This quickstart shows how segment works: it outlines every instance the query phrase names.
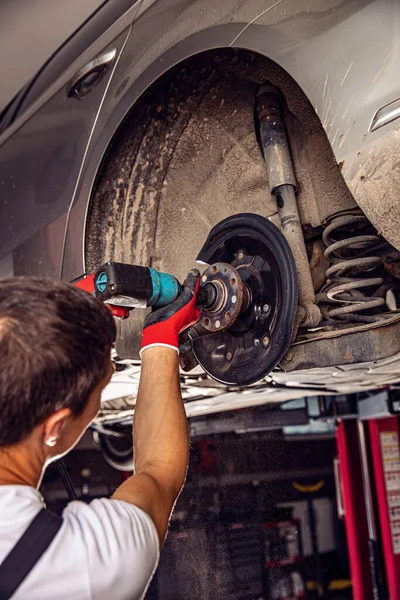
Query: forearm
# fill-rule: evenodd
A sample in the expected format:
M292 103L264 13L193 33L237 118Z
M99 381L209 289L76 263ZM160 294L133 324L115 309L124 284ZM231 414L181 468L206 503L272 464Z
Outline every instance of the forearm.
M162 347L148 348L143 354L139 390L136 404L134 420L134 462L136 474L145 473L156 477L160 481L165 482L165 486L170 486L174 501L184 482L188 459L188 430L186 416L181 395L179 379L178 354L174 350Z
M155 525L162 545L167 529L171 510L185 480L189 450L187 423L180 390L178 357L179 333L197 321L200 313L195 304L199 287L199 273L193 269L186 278L180 295L173 303L157 310L146 317L142 338L141 353L142 363L139 389L135 409L133 435L134 439L134 466L135 474L121 485L112 496L113 499L129 502L148 513Z

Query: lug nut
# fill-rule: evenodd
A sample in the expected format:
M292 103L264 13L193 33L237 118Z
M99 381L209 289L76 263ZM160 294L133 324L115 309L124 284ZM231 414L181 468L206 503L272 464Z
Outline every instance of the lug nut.
M232 358L232 355L229 351L226 355L226 358L229 362Z
M268 313L270 309L270 307L268 303L267 303L263 305L262 309L264 313Z
M264 347L268 346L268 345L270 341L268 336L267 335L263 337L262 342L262 343Z
M215 323L215 327L218 328L220 327L220 322L218 319Z

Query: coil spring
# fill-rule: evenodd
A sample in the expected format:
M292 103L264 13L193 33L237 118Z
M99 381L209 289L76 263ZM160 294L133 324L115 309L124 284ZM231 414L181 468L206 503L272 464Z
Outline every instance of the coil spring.
M364 275L377 269L381 263L380 257L370 255L380 242L379 237L373 234L363 235L355 235L338 241L331 235L340 228L352 226L358 230L372 227L364 214L337 216L325 229L323 233L323 241L326 247L324 256L332 265L326 271L327 283L318 295L318 302L322 302L321 311L324 317L328 319L352 320L357 321L369 321L374 320L374 316L356 315L356 313L381 306L385 303L384 298L376 296L364 296L364 289L372 287L377 287L383 284L383 278L378 276L374 277ZM323 304L341 304L336 308L328 308ZM364 277L358 277L362 273Z

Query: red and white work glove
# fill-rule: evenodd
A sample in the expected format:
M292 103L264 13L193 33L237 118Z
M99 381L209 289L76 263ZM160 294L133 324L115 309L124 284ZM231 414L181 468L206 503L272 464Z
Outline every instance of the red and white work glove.
M197 322L200 316L200 311L196 306L197 295L200 287L200 275L198 269L193 269L189 273L184 282L181 294L174 302L169 305L156 310L148 315L145 319L141 345L140 356L148 348L159 346L169 347L179 352L179 336L180 332Z

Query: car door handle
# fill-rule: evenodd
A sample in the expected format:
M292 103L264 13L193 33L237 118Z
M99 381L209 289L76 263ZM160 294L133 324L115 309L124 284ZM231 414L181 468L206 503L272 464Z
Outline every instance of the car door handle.
M79 70L74 77L71 82L68 89L67 96L80 99L86 95L100 80L102 76L117 55L117 49L114 48L99 55Z

